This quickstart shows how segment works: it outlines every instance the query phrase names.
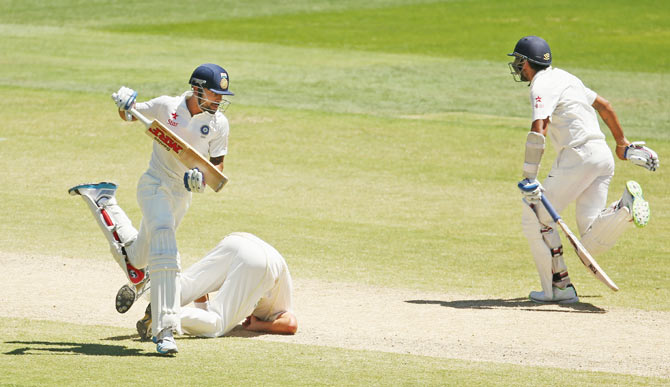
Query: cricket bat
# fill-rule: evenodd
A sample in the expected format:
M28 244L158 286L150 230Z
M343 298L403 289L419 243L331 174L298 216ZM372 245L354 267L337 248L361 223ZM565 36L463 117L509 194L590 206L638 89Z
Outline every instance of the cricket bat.
M595 260L578 239L571 231L555 210L546 197L543 194L540 200L552 218L559 226L563 231L565 235L574 248L579 258L586 268L598 279L614 291L620 290L617 286L601 268Z
M127 111L134 116L145 125L147 129L145 133L166 149L171 155L175 157L188 168L197 168L203 173L205 184L209 186L216 192L220 191L229 179L209 161L176 134L160 122L156 120L151 121L134 108L131 108Z

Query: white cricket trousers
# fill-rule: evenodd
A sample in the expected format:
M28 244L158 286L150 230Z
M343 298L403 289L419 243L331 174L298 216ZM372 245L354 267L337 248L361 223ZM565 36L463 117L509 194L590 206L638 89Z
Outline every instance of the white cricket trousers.
M180 297L179 283L180 261L176 240L176 230L190 205L191 199L191 193L186 190L182 182L175 178L167 176L162 172L151 168L139 179L137 191L137 199L143 215L137 239L127 250L130 262L137 267L148 267L151 283L152 327L152 332L158 333L165 329L170 328L176 331L180 331L179 323Z
M572 202L576 202L576 221L580 235L584 234L606 206L609 185L614 174L614 159L605 140L592 140L583 145L572 148L564 148L558 155L547 177L542 184L545 189L544 194L559 214ZM542 204L535 205L535 211L529 206L524 203L522 213L522 228L529 242L531 252L536 263L543 289L549 295L551 291L552 265L552 257L551 252L544 240L540 231L543 226L549 226L556 232L557 226Z
M201 260L184 271L181 276L181 304L186 305L208 293L218 291L210 300L209 311L184 306L181 311L181 327L185 333L199 336L214 337L226 334L253 312L258 302L275 285L275 278L271 272L270 263L283 259L275 249L265 242L252 234L236 232L227 236Z
M576 220L580 235L584 233L606 205L609 185L614 175L614 159L605 140L592 140L578 147L562 149L543 183L545 190L544 194L559 214L572 202L576 202ZM539 224L537 217L532 211L524 211L524 225L533 226L532 228L537 229ZM539 213L541 224L550 225L553 221L547 211L540 205ZM528 230L532 235L536 232Z

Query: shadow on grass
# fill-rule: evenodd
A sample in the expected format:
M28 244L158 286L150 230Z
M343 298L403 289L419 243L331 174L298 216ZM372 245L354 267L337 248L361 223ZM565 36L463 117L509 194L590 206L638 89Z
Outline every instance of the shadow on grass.
M268 334L269 333L251 331L244 329L241 325L237 325L235 328L225 335L225 337L231 337L252 338ZM150 340L141 339L138 334L134 334L130 335L125 335L108 337L102 340L111 341L120 341L131 340L141 342L150 342ZM195 336L185 335L178 336L178 340L204 340L212 338L206 337Z
M94 344L88 343L59 342L37 341L8 341L4 344L19 344L24 346L5 353L5 355L24 355L61 354L74 354L94 356L115 356L119 357L134 356L152 356L165 357L157 353L148 353L136 348L129 348L119 345Z
M431 304L460 309L490 309L513 308L528 311L555 312L570 313L608 313L605 309L601 308L589 303L582 302L571 304L539 304L531 301L527 298L515 298L511 299L492 299L470 300L441 301L437 300L408 300L404 302L415 304ZM582 298L597 297L599 296L579 296Z

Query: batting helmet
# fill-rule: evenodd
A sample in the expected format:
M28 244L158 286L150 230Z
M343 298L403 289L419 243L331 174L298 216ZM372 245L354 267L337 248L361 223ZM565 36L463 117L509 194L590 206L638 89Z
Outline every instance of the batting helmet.
M229 82L229 77L227 71L221 67L215 64L207 63L199 66L194 70L188 83L192 85L206 88L217 94L224 95L235 95L228 90Z
M526 36L519 40L516 45L513 53L508 54L508 56L520 56L526 59L530 62L540 65L547 66L552 63L552 58L550 49L548 43L543 39L537 36Z

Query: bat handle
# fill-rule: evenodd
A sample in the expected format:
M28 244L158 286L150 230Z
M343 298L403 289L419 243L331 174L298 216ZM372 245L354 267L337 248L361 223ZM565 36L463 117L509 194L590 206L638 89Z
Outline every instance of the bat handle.
M542 194L541 199L542 202L544 206L554 221L554 222L558 222L561 218L561 217L555 210L544 194Z
M133 107L129 109L128 108L128 112L138 119L140 121L147 127L151 126L152 121L151 121L144 116Z

